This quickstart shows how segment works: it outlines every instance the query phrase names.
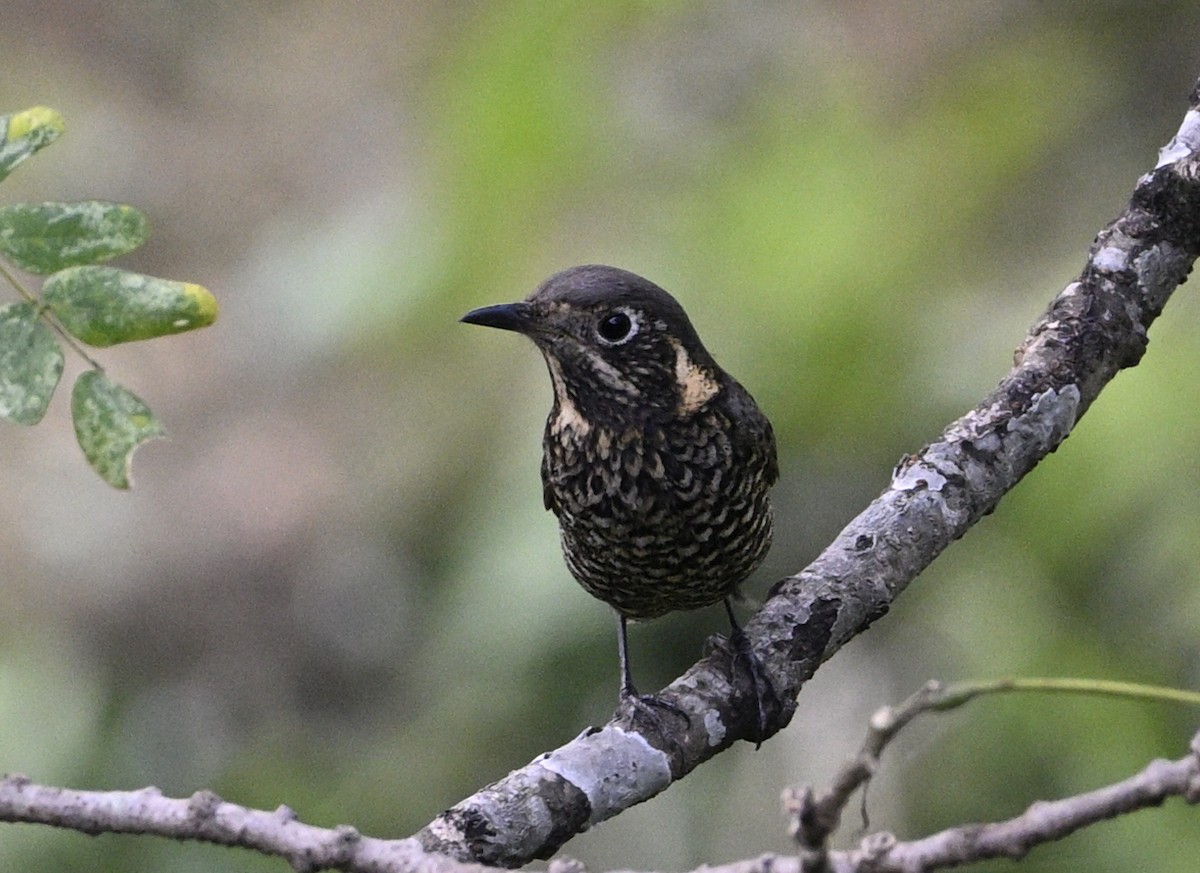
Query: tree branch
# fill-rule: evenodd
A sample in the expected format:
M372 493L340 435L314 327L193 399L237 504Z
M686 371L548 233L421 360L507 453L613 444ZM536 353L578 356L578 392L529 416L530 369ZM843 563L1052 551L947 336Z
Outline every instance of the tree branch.
M1035 802L1021 815L1004 822L954 827L920 840L888 846L889 835L876 835L855 852L845 855L850 870L869 870L873 873L904 873L915 870L926 871L997 857L1020 859L1034 846L1060 839L1086 826L1137 810L1160 805L1169 797L1181 796L1190 804L1200 803L1200 737L1199 733L1192 741L1190 754L1176 761L1154 760L1139 773L1118 783L1060 800Z
M1163 803L1167 798L1182 797L1190 804L1200 803L1200 733L1192 738L1190 753L1176 761L1156 760L1130 778L1096 790L1060 800L1033 803L1023 814L1003 822L963 825L912 842L899 842L891 833L875 833L863 839L856 850L829 853L821 869L830 873L912 873L930 871L998 857L1019 859L1039 844L1055 841L1089 825ZM725 865L703 867L703 873L808 873L801 856L765 855ZM559 873L552 862L549 873ZM561 873L583 873L579 868Z
M880 764L883 751L903 729L921 714L953 710L982 696L1016 692L1095 695L1150 700L1170 700L1200 706L1200 693L1108 680L1056 678L1013 678L948 684L932 681L896 706L883 706L870 717L866 737L857 755L840 767L828 789L818 796L809 786L784 790L783 806L790 819L789 831L797 843L803 873L824 873L831 868L827 841L840 825L842 813L853 794L872 779ZM1117 786L1058 802L1061 813L1053 821L1073 824L1066 830L1047 829L1045 816L1031 812L1004 825L989 825L989 837L977 839L976 834L983 826L974 825L954 829L897 850L888 849L888 858L937 858L952 848L967 854L955 856L954 864L998 856L1018 856L1017 847L1059 838L1097 820L1130 811L1153 801L1120 806L1121 797L1129 802L1157 785L1138 783L1132 794ZM880 851L896 841L888 834L870 837L870 845ZM1200 749L1200 733L1193 739L1191 763L1195 766ZM1184 792L1191 802L1196 802L1199 778ZM932 869L946 864L940 861L927 866L917 865L911 869ZM973 848L968 851L963 844L969 842ZM1119 805L1105 806L1110 799Z
M767 731L774 734L791 720L800 688L824 661L889 610L890 604L931 561L995 507L1005 493L1063 440L1119 369L1136 365L1146 348L1148 328L1189 272L1200 247L1200 84L1178 133L1161 153L1159 166L1139 179L1128 207L1094 239L1082 272L1051 303L1016 351L1012 370L976 408L948 426L938 441L899 461L889 488L867 507L806 570L780 581L745 630L778 695ZM754 736L756 712L746 677L734 674L728 649L720 645L659 694L689 717L665 734L660 725L630 723L630 713L618 712L612 721L531 762L443 813L415 836L424 847L460 859L513 867L551 855L576 833L658 793L736 741Z
M82 791L34 784L26 777L8 774L0 782L0 821L34 823L73 829L86 834L119 833L154 835L179 840L194 840L232 847L241 847L286 859L298 872L334 869L359 873L485 873L483 866L456 862L442 856L424 852L414 840L382 840L362 836L353 827L319 828L301 823L292 810L284 805L272 812L253 810L226 802L210 791L201 791L186 799L165 798L155 787L132 791Z
M309 873L331 868L349 873L492 873L492 869L426 852L412 839L387 841L361 836L353 827L319 828L301 823L287 806L268 813L227 803L210 792L199 792L188 799L169 799L153 788L129 792L88 792L36 785L20 775L0 779L0 820L47 824L93 834L109 832L153 835L250 849L287 859L295 870ZM1155 760L1139 773L1121 782L1062 800L1034 803L1021 815L1007 821L959 826L912 842L898 842L892 834L877 833L863 839L858 849L821 855L821 868L805 867L802 855L767 855L726 865L702 868L703 873L803 873L817 868L832 873L905 873L927 871L995 857L1020 858L1036 845L1056 840L1091 824L1162 803L1178 795L1193 804L1200 802L1200 733L1192 738L1190 754L1176 761ZM585 873L585 867L566 858L551 863L548 873Z

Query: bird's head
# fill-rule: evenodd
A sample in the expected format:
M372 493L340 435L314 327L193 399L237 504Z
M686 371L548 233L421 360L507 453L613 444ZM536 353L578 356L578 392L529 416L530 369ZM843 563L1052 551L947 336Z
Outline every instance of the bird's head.
M589 265L570 268L549 278L523 302L490 306L471 311L462 317L463 322L516 331L529 337L544 354L553 381L558 411L565 424L582 428L596 426L618 429L694 414L721 391L724 376L703 345L680 304L664 290L638 275L608 266Z

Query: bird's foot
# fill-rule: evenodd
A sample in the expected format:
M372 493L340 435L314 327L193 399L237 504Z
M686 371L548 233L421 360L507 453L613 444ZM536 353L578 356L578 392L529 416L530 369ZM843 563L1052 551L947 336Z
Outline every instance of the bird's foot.
M760 748L762 743L767 737L769 717L769 707L773 705L778 706L779 699L762 663L753 650L748 637L740 627L735 627L727 639L727 646L732 656L732 671L736 672L739 664L743 664L749 678L755 701L757 720L754 738L756 750Z
M662 737L671 737L669 726L663 718L663 712L681 718L685 726L690 726L691 720L688 714L677 705L652 694L640 694L631 684L621 688L618 709L618 714L627 714L630 726L636 728L639 720L648 725Z

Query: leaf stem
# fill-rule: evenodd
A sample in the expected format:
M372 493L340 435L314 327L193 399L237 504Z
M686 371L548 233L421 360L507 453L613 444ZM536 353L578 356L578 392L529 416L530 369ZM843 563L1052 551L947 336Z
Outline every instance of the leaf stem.
M1045 692L1123 697L1147 700L1164 700L1200 706L1200 692L1182 689L1111 680L1095 679L1047 677L1018 677L970 682L954 683L940 689L938 699L927 708L934 709L949 709L954 708L978 696L1011 691Z
M49 312L41 303L38 297L27 289L21 282L7 267L4 262L0 259L0 273L17 291L26 301L35 305L39 316L57 333L65 344L81 357L93 368L103 373L104 369L101 364L88 354L79 343Z

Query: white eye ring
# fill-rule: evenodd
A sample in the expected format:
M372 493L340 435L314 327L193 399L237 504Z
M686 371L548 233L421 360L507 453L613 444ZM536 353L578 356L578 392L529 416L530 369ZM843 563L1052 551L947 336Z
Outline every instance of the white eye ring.
M625 307L620 307L602 315L597 324L595 330L597 338L605 345L614 346L624 344L636 336L639 330L639 323L636 314L631 310Z

